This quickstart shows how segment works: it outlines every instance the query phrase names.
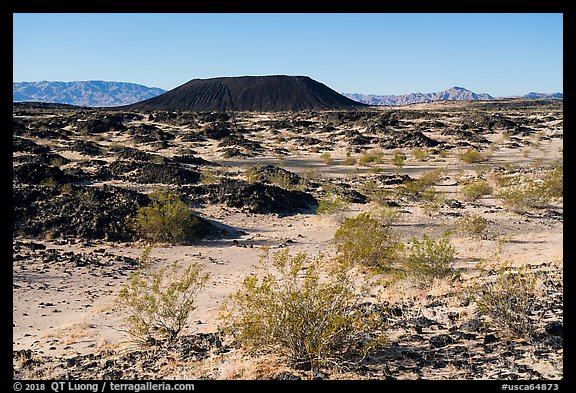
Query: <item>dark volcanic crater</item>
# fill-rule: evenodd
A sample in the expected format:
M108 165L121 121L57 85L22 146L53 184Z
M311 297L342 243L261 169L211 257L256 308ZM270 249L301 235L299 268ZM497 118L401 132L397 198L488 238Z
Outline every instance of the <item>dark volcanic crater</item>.
M225 77L206 79L194 79L159 96L124 107L133 110L199 111L255 111L264 112L308 110L348 109L364 107L368 106L347 98L323 84L305 76L293 76L278 75L274 76L259 76Z

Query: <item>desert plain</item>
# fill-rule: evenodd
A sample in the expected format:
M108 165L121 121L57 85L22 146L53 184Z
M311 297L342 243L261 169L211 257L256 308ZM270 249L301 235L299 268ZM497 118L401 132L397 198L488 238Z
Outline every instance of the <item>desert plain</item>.
M403 107L376 107L347 111L195 113L155 111L143 112L36 104L13 104L13 374L15 379L520 379L554 380L563 378L563 194L529 195L529 185L545 184L552 175L562 184L563 132L563 100L511 100L421 103ZM240 287L245 276L264 274L260 259L264 248L338 258L334 235L345 219L382 210L395 212L390 228L404 245L425 235L437 240L446 230L455 253L453 267L458 276L435 279L423 286L410 277L396 278L364 300L383 308L387 341L359 362L343 368L327 367L312 371L292 368L278 352L266 351L255 354L233 343L219 328L222 303ZM118 292L137 268L143 251L150 243L130 230L130 221L139 207L150 203L149 194L162 187L177 191L207 226L198 239L187 244L154 243L149 256L155 267L178 261L185 265L197 261L211 275L177 341L169 346L139 346L126 331L126 311L117 305ZM528 269L536 280L534 303L527 317L531 333L524 337L512 336L479 310L467 295L474 284L495 280L504 262L514 269ZM470 184L490 185L476 196Z

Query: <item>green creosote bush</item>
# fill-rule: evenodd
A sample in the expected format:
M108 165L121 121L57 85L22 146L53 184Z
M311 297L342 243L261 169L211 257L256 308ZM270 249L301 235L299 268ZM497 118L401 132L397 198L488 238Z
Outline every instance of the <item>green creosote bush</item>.
M429 155L428 151L418 147L415 147L412 149L412 153L415 159L419 161L421 161Z
M379 164L383 162L384 153L382 150L378 149L374 149L367 152L362 153L358 159L358 164L363 166L367 166L373 164Z
M421 242L415 236L406 250L406 256L403 262L404 275L415 278L422 286L430 285L435 278L441 278L450 277L455 274L454 262L456 253L455 248L450 244L449 233L445 232L440 239L436 240L424 234Z
M436 194L434 187L440 180L443 176L443 172L440 168L423 173L418 179L405 182L402 186L397 189L400 196L406 196L418 200L423 200L432 202L435 200Z
M285 173L277 172L270 176L268 180L270 183L284 189L288 190L292 190L297 189L302 187L299 183L294 184L289 174Z
M245 278L240 289L228 298L220 317L223 322L223 330L233 336L236 343L256 353L269 352L279 353L286 358L289 365L294 368L313 371L325 367L345 368L346 364L360 361L367 355L370 349L383 344L385 340L381 313L363 311L360 307L368 288L357 288L358 276L353 270L341 264L337 264L328 269L323 269L326 260L321 256L312 259L305 253L291 255L288 249L278 251L271 256L266 248L261 261L266 264L266 273L261 277L252 275ZM278 273L271 273L270 267L274 268Z
M403 168L406 159L406 155L402 152L396 149L393 153L392 162L396 167L398 172Z
M349 208L349 203L346 198L334 193L330 192L326 192L325 197L318 201L318 206L316 210L316 214L326 214L328 215L341 213Z
M514 269L510 263L505 263L497 268L495 278L483 284L478 284L473 287L474 298L480 314L488 317L494 328L506 334L519 338L526 338L534 334L536 327L534 318L537 314L536 277L525 267ZM487 271L482 268L483 275L487 275Z
M199 183L204 184L213 184L217 182L218 180L217 172L215 170L207 168L201 168L200 171L200 176Z
M185 243L199 239L197 233L200 220L194 215L194 211L186 202L182 201L181 196L174 191L167 189L160 189L155 191L151 194L152 202L148 205L139 208L132 222L133 227L135 231L141 239L154 242L179 243Z
M536 175L523 174L521 175L504 177L506 181L500 180L500 184L503 185L496 195L502 198L505 204L515 210L522 211L531 208L541 209L547 207L554 201L563 197L563 167L561 162L557 162L547 169L544 169Z
M486 160L486 157L476 149L467 149L465 152L460 155L460 159L466 163L469 164L482 162Z
M42 186L44 186L54 188L58 185L58 181L57 181L52 177L49 177L42 179L39 184Z
M352 157L350 152L347 152L346 158L344 159L343 164L343 165L350 166L356 165L357 161L358 160L354 157Z
M403 244L397 241L397 236L392 230L390 220L379 220L377 215L373 215L369 213L362 213L354 217L344 219L342 223L335 233L333 240L335 244L339 255L338 258L342 261L349 264L359 264L379 272L388 272L394 269L400 257L400 253L403 249Z
M244 170L244 176L247 182L252 184L261 181L261 176L259 172L257 171L256 167L251 167Z
M372 202L376 203L380 205L385 205L389 202L388 199L392 194L392 191L386 188L379 187L375 180L367 180L361 184L359 191L363 194Z
M149 257L152 246L148 246L142 253L139 269L132 273L117 295L116 301L122 309L127 310L129 315L126 319L129 334L139 343L148 345L155 344L163 340L174 341L186 325L190 316L196 309L195 301L197 296L204 288L209 278L209 274L204 272L201 264L194 262L184 269L181 263L175 262L157 269L153 269Z
M325 152L321 153L320 157L325 164L328 165L332 164L333 163L333 159L330 153L328 152Z
M465 201L475 201L484 196L491 194L493 191L492 187L486 180L480 179L468 183L462 186L460 190L462 197Z

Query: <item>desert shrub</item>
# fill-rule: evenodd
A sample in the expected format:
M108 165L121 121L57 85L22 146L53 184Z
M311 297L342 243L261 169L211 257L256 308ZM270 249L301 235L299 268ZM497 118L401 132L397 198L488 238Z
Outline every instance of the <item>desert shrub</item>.
M306 169L300 173L301 183L307 183L318 179L322 176L319 170L315 168L308 168Z
M245 169L243 175L244 173L245 180L249 183L255 183L261 181L261 176L256 167L252 167Z
M498 197L502 198L505 204L513 209L521 211L531 208L546 208L555 200L563 197L563 170L562 163L559 162L546 169L543 169L536 174L523 174L500 176L499 184L501 187L497 194Z
M211 184L216 183L218 179L216 171L211 169L202 167L200 170L200 177L199 182L202 184Z
M191 263L187 268L183 268L180 262L176 262L158 269L153 269L149 257L151 246L144 250L140 259L140 266L128 279L121 289L116 299L121 308L127 310L129 315L126 319L128 331L135 340L143 344L153 344L165 339L173 342L186 325L189 318L196 308L195 301L197 296L203 289L209 277L209 273L204 273L202 267L199 263Z
M333 161L333 159L330 153L329 152L325 152L321 154L320 157L322 160L326 165L330 165Z
M480 313L488 317L494 328L514 337L528 337L534 333L535 327L534 315L537 310L537 298L535 293L536 281L535 276L525 267L514 269L509 263L505 263L497 269L495 279L474 287L474 296L476 304ZM488 274L483 268L483 273Z
M401 211L395 207L382 206L377 209L372 211L371 212L372 217L385 226L391 226L397 223L401 216Z
M462 197L465 201L475 201L483 196L491 194L493 191L492 187L486 180L481 179L474 181L470 182L462 186L460 190Z
M411 244L407 248L406 257L403 262L404 274L410 277L414 277L423 285L428 285L436 278L442 278L451 276L455 274L454 261L456 252L454 247L450 244L449 233L444 233L440 239L436 240L423 234L422 242L415 237L411 240Z
M401 170L404 165L404 163L406 159L406 155L402 152L396 149L393 153L392 161L393 165L395 165L397 169L397 171Z
M402 186L397 189L400 196L406 196L417 200L434 201L436 193L434 190L434 186L438 183L443 175L443 171L440 169L436 169L425 172L420 177L420 178L406 182Z
M486 160L486 159L478 150L474 149L467 149L466 152L465 152L460 155L460 159L466 163L469 164L474 163L478 163Z
M357 161L357 159L356 158L351 156L350 152L348 152L346 157L343 162L343 165L349 166L356 165Z
M63 195L64 194L68 194L70 195L74 193L74 189L71 183L65 183L61 185L60 189Z
M349 263L363 265L379 272L389 271L395 267L403 247L402 243L396 241L396 236L391 228L390 222L377 220L379 219L369 213L361 213L355 217L345 219L335 233L333 240L336 246L340 260Z
M427 151L423 149L418 147L415 147L412 149L412 153L415 159L419 161L421 161L428 156L428 152Z
M140 238L146 240L154 242L183 243L196 240L198 237L197 233L199 224L199 218L194 215L194 210L185 202L181 200L181 196L174 191L167 189L160 189L154 191L151 195L152 202L148 205L139 208L132 222L133 227Z
M545 176L543 178L543 186L549 193L552 198L559 198L563 197L563 164L562 160L558 160L550 166L550 168L545 172Z
M298 183L295 184L289 173L285 172L277 172L269 176L268 181L272 184L284 189L289 190L293 190L299 187Z
M59 182L52 177L46 177L48 178L44 178L40 181L40 185L43 186L53 188L57 187L58 183Z
M348 268L343 265L334 266L326 272L326 279L321 279L324 262L323 257L311 258L305 253L290 255L289 250L285 249L274 253L271 258L266 250L261 260L277 270L277 275L268 271L262 278L252 275L245 278L240 289L228 298L221 318L224 322L223 329L234 337L235 342L255 352L271 351L282 354L293 368L308 370L317 370L322 367L341 366L347 362L362 359L369 350L383 341L381 315L360 309L365 291L357 288L358 277Z
M369 200L380 205L386 205L388 202L388 197L392 194L391 190L385 188L379 187L375 180L368 180L361 184L359 191L365 195Z
M359 158L358 161L359 165L367 166L371 164L377 164L382 163L382 162L384 154L383 150L375 149L370 151L362 153Z
M455 223L454 228L456 232L464 236L468 236L474 238L486 239L487 235L488 225L488 220L480 215L476 214L468 213L464 213Z
M344 197L334 193L330 192L326 192L325 197L318 201L318 206L316 210L316 214L335 214L340 213L347 209L350 203Z

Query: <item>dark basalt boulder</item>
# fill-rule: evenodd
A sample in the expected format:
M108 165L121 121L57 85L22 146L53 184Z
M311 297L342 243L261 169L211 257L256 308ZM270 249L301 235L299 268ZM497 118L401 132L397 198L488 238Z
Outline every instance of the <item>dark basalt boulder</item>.
M392 134L388 134L391 136L385 140L380 142L379 145L383 148L387 149L408 148L421 147L419 148L430 147L434 147L439 145L442 143L426 136L421 131L415 130L417 131L405 132L395 132Z
M100 133L112 131L120 131L127 130L122 121L123 117L122 116L109 114L105 115L101 115L93 115L85 121L76 121L76 131L78 132L91 134L94 133Z
M76 140L71 144L70 148L79 152L85 155L93 156L104 155L104 150L102 146L92 141L80 140Z
M127 132L131 137L132 141L138 144L141 143L146 143L171 140L175 139L175 135L173 133L161 130L161 129L153 125L141 124L142 125L134 126L130 127Z
M25 152L35 154L47 152L51 149L49 147L44 145L40 145L30 139L14 136L13 139L13 143L12 152Z
M295 186L301 182L300 176L295 173L273 165L258 165L250 169L257 181L267 183L273 183L277 179L281 178L285 181L287 185Z
M251 213L268 214L266 213L291 214L309 211L317 207L318 203L316 199L311 195L305 192L288 190L272 185L257 183L249 183L241 181L227 181L222 183L183 188L183 192L190 197L190 199L197 203L219 203L231 207L238 208Z
M133 234L127 220L137 211L138 206L148 203L148 197L132 191L111 187L98 188L82 186L71 186L70 192L63 192L59 187L41 186L25 186L17 184L13 187L13 234L37 238L54 237L70 237L86 239L101 239L113 241L127 241L133 239Z
M127 180L143 184L176 184L180 185L189 184L194 184L198 182L200 178L199 172L193 170L182 168L181 166L166 162L161 164L149 162L138 162L126 160L117 160L107 166L106 168L110 175L116 178Z
M159 154L150 153L136 149L131 147L123 146L115 146L110 148L110 151L119 159L124 160L128 160L144 162L151 162L159 164L170 162L171 160Z
M20 184L40 184L44 182L66 183L77 180L66 175L58 166L52 166L36 162L27 162L13 167L13 182Z

